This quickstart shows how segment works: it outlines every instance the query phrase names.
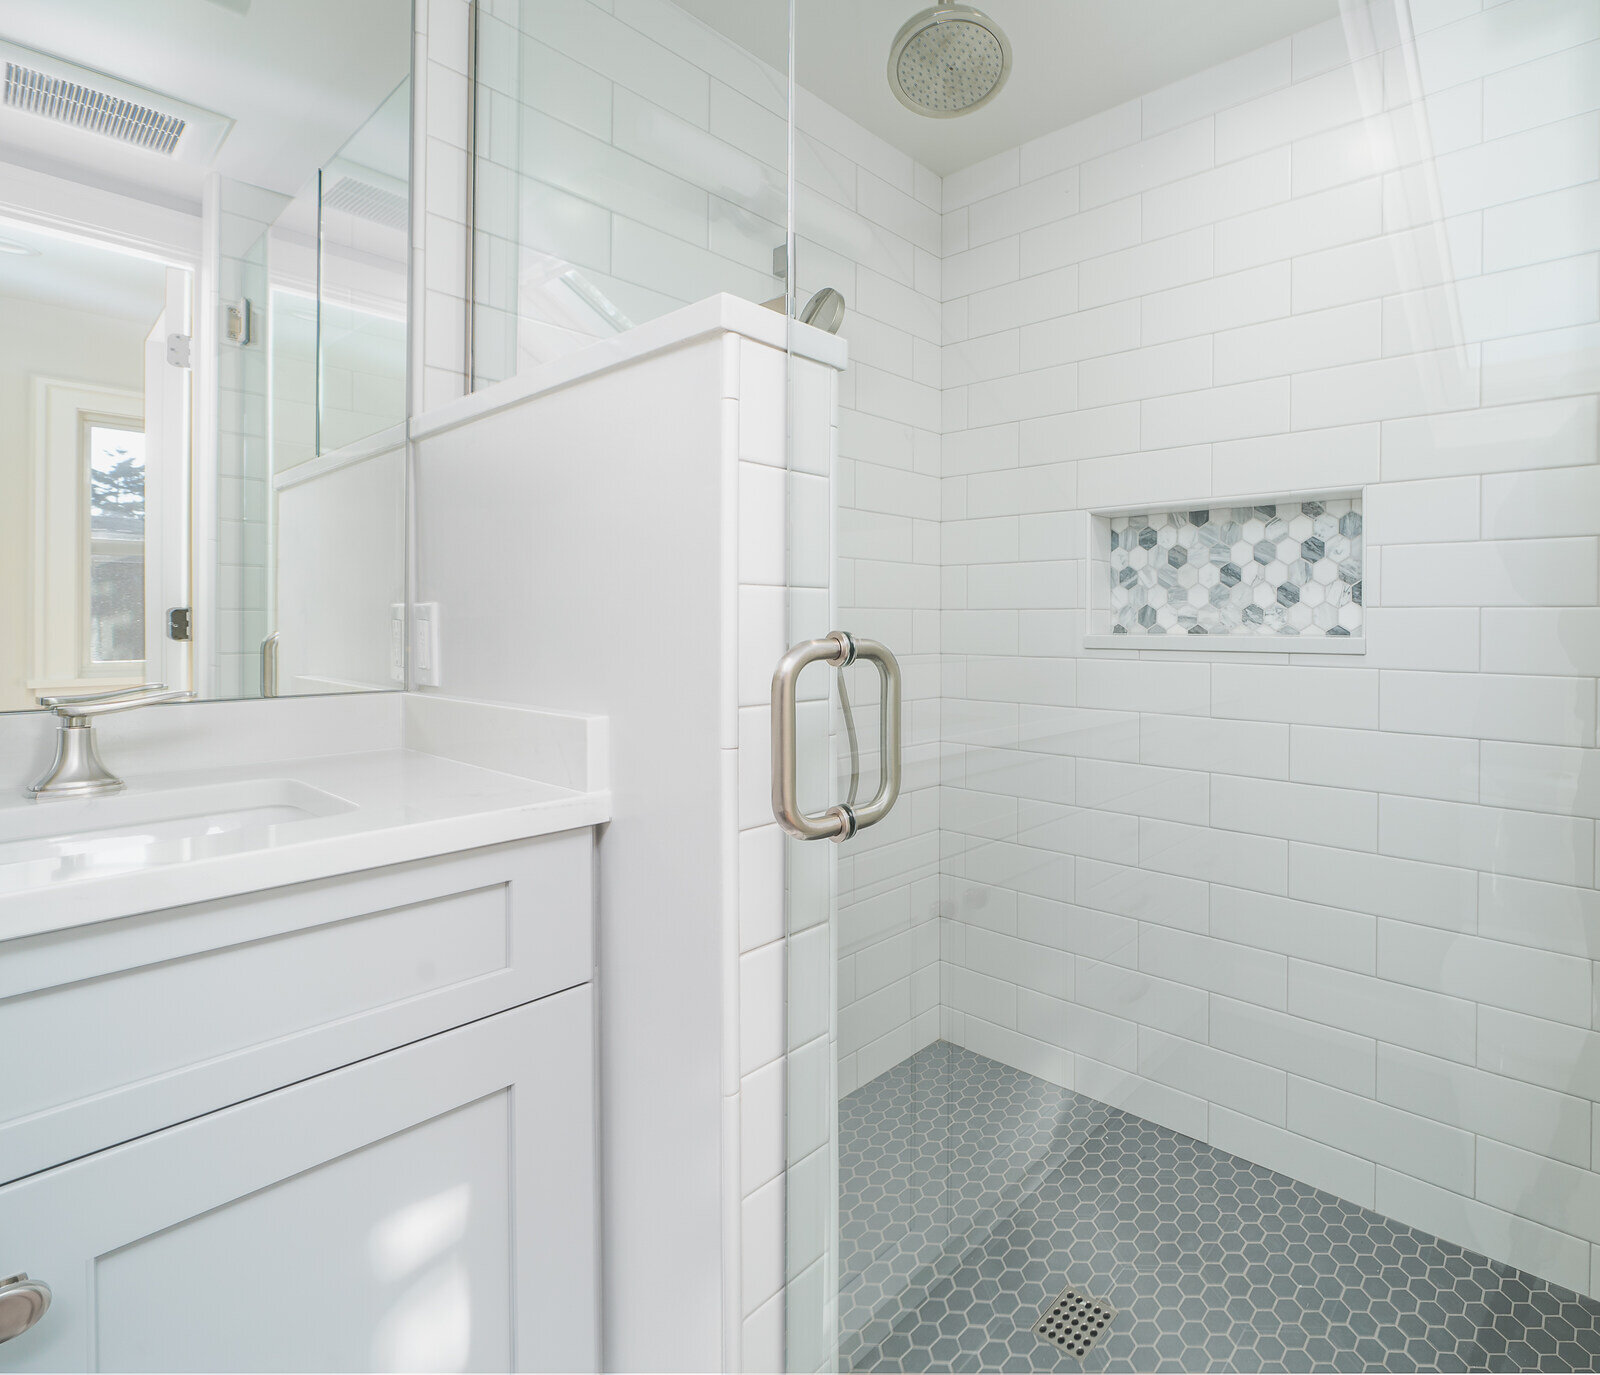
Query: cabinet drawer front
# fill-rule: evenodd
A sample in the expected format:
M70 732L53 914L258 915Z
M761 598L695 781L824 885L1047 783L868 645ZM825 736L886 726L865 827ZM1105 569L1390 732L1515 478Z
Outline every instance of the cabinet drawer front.
M0 1370L153 1370L594 1369L597 1361L597 1248L591 996L585 986L442 1034L0 1188L0 1263L52 1284L55 1302L38 1327L0 1348Z
M585 830L14 942L0 950L0 1041L30 1046L30 1054L0 1080L0 1181L6 1181L585 981L592 969L592 833Z

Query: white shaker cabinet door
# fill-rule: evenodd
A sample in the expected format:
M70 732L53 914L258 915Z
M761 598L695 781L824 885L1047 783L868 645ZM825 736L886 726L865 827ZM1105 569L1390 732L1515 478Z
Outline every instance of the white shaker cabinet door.
M53 1306L32 1330L0 1347L0 1370L304 1371L427 1370L591 1370L597 1366L596 1200L591 1001L585 986L502 1013L90 1156L0 1189L0 1274L22 1271L53 1286Z

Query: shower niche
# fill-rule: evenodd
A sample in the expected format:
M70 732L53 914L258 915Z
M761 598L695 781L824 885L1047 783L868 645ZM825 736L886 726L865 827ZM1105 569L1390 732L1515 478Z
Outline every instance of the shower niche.
M1359 491L1228 500L1224 503L1155 506L1091 514L1087 648L1115 648L1363 653L1365 611L1363 502Z

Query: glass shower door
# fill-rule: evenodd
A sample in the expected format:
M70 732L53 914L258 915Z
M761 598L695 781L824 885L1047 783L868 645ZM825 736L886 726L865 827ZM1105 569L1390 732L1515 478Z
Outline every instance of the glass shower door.
M790 316L787 624L790 647L773 679L774 810L784 831L787 938L787 1324L789 1364L813 1369L833 1364L842 1259L838 1223L838 961L842 888L853 892L857 865L891 853L906 827L904 686L895 626L863 615L842 592L834 557L839 379L848 353L842 340Z
M905 784L892 817L842 846L790 842L789 1367L803 1370L1588 1369L1600 1358L1600 1064L1596 684L1600 668L1600 261L1600 8L1591 0L1246 0L1162 10L991 0L982 22L914 1L853 11L795 0L791 303L802 312L827 287L844 299L826 515L791 529L790 558L806 588L789 640L850 628L894 647L905 677ZM851 731L871 739L873 681L814 686L813 748L833 764L817 804L848 794ZM804 370L794 350L790 463L802 447Z
M840 1348L857 1342L874 1256L885 1273L871 1275L874 1293L902 1293L934 1244L922 1221L945 1206L935 1140L920 1128L923 1150L885 1190L867 1182L877 1169L842 1116L841 1102L938 1039L937 813L938 581L938 398L928 373L938 328L930 319L918 344L885 320L894 312L883 292L896 284L872 278L874 227L854 209L858 173L870 181L827 111L806 98L802 70L791 139L792 230L785 282L791 319L789 377L788 644L799 645L834 631L886 648L899 670L891 682L864 652L845 665L819 661L798 680L799 777L804 810L869 809L899 762L894 804L870 825L839 841L787 838L788 1018L787 1332L789 1369L828 1369L850 1359ZM900 418L886 425L878 407L857 393L880 383L913 385ZM874 366L892 333L896 374ZM937 212L919 203L925 229L936 231ZM913 185L907 161L904 190L930 195L929 184ZM814 19L802 4L797 25ZM907 255L901 277L916 271Z

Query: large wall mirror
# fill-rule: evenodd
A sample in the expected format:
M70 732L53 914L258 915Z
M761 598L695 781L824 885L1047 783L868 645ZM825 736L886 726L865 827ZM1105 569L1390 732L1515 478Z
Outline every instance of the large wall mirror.
M0 0L0 712L33 709L39 697L160 682L213 699L400 687L404 577L411 129L412 4L392 0Z

